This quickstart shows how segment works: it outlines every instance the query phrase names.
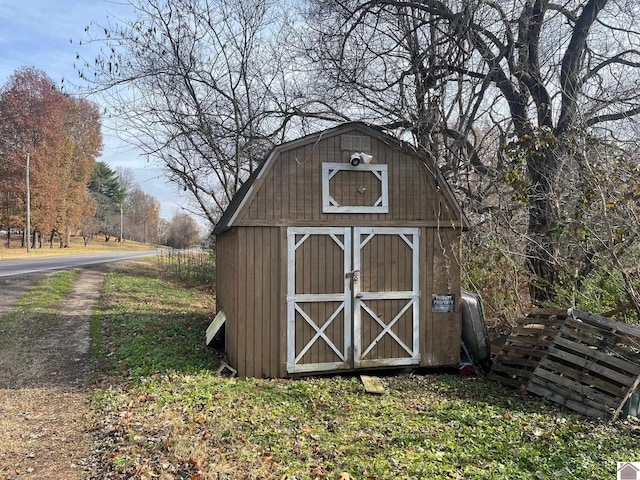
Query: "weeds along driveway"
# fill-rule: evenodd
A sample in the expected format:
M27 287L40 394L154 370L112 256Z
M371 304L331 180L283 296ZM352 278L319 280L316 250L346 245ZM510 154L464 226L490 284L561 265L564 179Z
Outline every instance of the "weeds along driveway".
M51 479L77 479L86 477L83 458L88 456L91 446L91 438L85 432L86 416L89 412L89 392L83 388L90 375L90 318L93 306L100 294L104 272L92 269L76 272L61 272L37 281L33 277L0 283L0 477L4 479L44 478ZM38 307L25 307L25 295L38 295ZM47 279L59 278L58 293Z

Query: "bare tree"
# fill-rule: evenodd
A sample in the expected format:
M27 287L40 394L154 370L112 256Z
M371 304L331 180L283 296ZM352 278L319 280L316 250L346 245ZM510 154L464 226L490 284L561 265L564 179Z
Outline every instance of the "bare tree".
M185 213L178 213L173 216L168 225L167 238L167 245L179 249L183 249L200 245L202 241L202 234L196 221L189 215Z
M279 3L260 0L130 0L135 17L117 20L107 26L91 25L86 28L92 42L103 44L102 52L97 58L86 61L81 69L81 76L90 83L92 91L102 94L121 132L127 131L125 139L139 148L152 159L159 160L166 170L171 181L190 194L201 214L214 224L233 195L274 143L283 139L291 115L282 115L279 92L283 77L278 55L278 33L284 21L283 11L276 12Z
M557 201L563 177L568 170L575 169L576 154L594 141L630 140L626 134L629 120L640 112L640 92L637 81L640 64L640 35L636 27L635 2L598 0L568 1L560 5L541 0L503 1L381 0L362 2L347 0L312 0L317 16L331 19L318 23L329 47L323 55L326 65L333 63L333 76L352 105L365 104L369 116L374 111L382 121L389 115L389 109L378 100L389 91L398 106L397 117L415 133L432 120L422 112L437 112L439 129L451 139L458 138L457 151L469 170L485 176L498 162L527 206L526 245L527 264L532 277L531 296L536 303L553 300L553 286L558 276L560 249L555 233L562 222ZM497 132L501 145L509 143L509 149L496 151L491 164L483 163L477 149L478 126ZM410 87L416 102L408 104L394 94ZM462 88L446 90L440 87L457 83ZM375 72L366 69L373 59L376 63ZM423 146L432 150L434 140L430 139ZM404 104L416 114L402 112ZM418 146L424 140L417 134Z
M538 305L554 299L554 285L564 272L566 257L578 262L580 249L568 253L557 236L570 212L579 212L583 194L567 195L562 181L571 177L580 186L588 170L580 167L581 153L602 142L633 140L632 120L640 111L640 90L637 83L640 54L637 15L632 0L568 0L560 5L541 0L370 0L306 0L304 16L289 22L286 3L252 0L130 0L136 18L88 28L92 41L103 44L103 54L85 63L81 73L95 91L103 93L114 115L132 136L128 139L165 166L171 179L189 193L203 214L212 224L267 150L295 128L295 135L335 120L364 120L382 126L413 143L418 150L434 156L448 178L476 211L478 219L502 206L506 186L512 200L503 211L507 228L526 236L523 253L531 278L531 296ZM505 214L520 207L525 211L513 221ZM288 23L301 27L295 33Z

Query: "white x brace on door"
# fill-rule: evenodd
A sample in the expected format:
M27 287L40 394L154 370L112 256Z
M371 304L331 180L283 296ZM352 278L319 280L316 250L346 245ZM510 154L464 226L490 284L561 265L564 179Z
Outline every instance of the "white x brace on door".
M419 363L419 228L394 228L292 227L288 229L287 328L287 371L291 373L316 372L366 367L411 365Z

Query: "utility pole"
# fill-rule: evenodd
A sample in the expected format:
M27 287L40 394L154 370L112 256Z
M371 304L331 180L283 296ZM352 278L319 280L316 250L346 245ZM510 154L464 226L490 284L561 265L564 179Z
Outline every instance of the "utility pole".
M26 225L25 229L26 245L26 252L29 253L30 251L30 237L31 235L30 226L30 179L29 175L30 169L30 155L27 151L26 156L26 170L25 174L26 188Z
M122 202L121 200L120 209L120 244L122 247L123 241L123 207Z

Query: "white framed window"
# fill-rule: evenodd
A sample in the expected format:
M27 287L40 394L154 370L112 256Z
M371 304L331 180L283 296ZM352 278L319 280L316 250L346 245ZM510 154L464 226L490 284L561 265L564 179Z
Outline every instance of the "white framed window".
M327 163L322 163L322 203L323 213L388 213L389 209L388 178L388 166L384 164L361 164L354 166L349 163Z

